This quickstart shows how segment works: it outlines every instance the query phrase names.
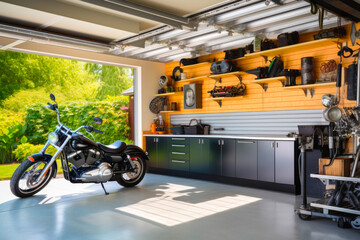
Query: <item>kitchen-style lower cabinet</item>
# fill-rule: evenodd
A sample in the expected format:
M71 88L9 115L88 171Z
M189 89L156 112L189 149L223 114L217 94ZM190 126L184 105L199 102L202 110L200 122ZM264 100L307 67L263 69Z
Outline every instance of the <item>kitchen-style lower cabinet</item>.
M291 185L295 184L295 154L294 149L295 147L294 142L288 141L276 141L275 144L275 182L278 183L287 184L291 184Z
M146 140L147 151L149 155L150 161L150 167L163 168L168 168L168 138L160 137L147 137Z
M262 141L258 141L257 146L258 158L257 165L258 163L257 174L257 179L261 181L274 182L275 180L275 157L274 146L275 142L273 141L264 141L260 140Z
M146 140L147 151L150 158L150 167L156 171L168 174L179 174L186 173L191 177L197 177L197 174L203 174L200 178L207 177L211 180L229 181L257 187L271 189L272 187L290 189L285 191L294 191L297 187L295 183L295 141L287 141L240 139L231 139L204 137L156 137L148 136ZM220 180L221 176L227 177Z
M217 142L221 145L221 175L224 176L231 177L235 177L236 175L236 168L235 170L236 164L236 155L235 140L233 139L222 139Z
M258 178L258 148L257 141L255 140L236 140L236 177L247 179L257 180Z
M293 185L295 180L294 176L295 174L295 161L294 142L288 141L258 141L258 180L285 184L289 184Z

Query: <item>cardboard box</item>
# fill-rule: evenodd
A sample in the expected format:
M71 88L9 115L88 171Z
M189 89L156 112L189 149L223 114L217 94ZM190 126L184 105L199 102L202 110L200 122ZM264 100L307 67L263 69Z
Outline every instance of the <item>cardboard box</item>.
M319 174L324 175L341 176L348 177L350 176L350 172L351 158L336 158L331 166L325 167L325 172L322 170L324 170L323 166L328 164L330 163L330 159L328 158L320 158L319 161Z

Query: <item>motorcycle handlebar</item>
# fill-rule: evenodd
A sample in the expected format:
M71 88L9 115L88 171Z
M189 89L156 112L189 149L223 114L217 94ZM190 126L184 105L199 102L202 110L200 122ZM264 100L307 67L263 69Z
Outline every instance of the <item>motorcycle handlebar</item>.
M91 126L88 126L84 128L86 129L86 130L91 133L92 132L96 132L101 134L104 132L99 130L98 130Z
M93 127L93 131L101 134L104 132L99 130L98 130L94 128Z

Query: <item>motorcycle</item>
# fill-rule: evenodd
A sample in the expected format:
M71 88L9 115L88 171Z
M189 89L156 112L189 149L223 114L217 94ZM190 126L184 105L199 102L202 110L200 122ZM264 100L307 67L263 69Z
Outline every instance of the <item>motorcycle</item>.
M103 133L92 126L82 126L73 130L61 123L58 105L55 100L55 96L50 93L50 98L55 104L48 103L48 108L56 112L58 124L55 131L48 134L48 140L40 152L27 157L27 159L19 165L13 174L9 184L12 192L15 196L23 198L32 196L44 188L57 174L57 168L56 158L60 155L64 178L72 183L100 183L106 195L109 195L103 184L108 181L116 181L121 185L125 187L133 187L142 181L147 169L148 154L136 145L128 145L121 141L116 141L110 145L106 145L96 142L92 132ZM52 156L44 152L50 146L57 149L56 153ZM87 133L91 135L94 141L86 137L78 130L85 129ZM102 125L102 119L95 117L94 124Z

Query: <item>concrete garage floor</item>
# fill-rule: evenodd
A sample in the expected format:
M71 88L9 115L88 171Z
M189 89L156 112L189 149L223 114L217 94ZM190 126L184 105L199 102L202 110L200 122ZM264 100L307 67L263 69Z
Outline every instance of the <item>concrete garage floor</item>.
M111 195L105 196L100 185L94 184L72 184L62 179L55 179L42 191L33 197L26 199L17 199L11 193L9 187L9 181L0 181L0 188L2 192L0 198L0 239L69 239L106 239L157 240L188 239L192 240L205 239L242 239L267 240L324 239L328 240L343 239L360 239L360 231L352 229L339 229L336 223L328 219L315 219L311 221L301 221L294 212L295 204L301 199L292 195L203 181L151 174L147 174L140 186L130 189L126 189L115 183L104 184Z

